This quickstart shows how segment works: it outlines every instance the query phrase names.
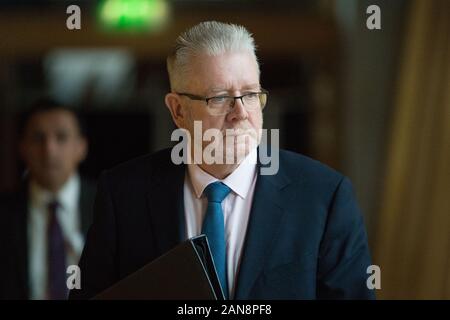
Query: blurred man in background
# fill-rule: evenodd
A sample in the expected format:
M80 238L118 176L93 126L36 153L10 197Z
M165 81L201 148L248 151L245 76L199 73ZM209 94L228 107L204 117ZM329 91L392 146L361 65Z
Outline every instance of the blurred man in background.
M95 184L77 174L79 164L85 159L87 152L87 142L81 121L73 110L45 97L37 102L25 116L21 130L20 154L27 168L19 191L13 194L3 195L0 200L1 218L0 251L3 257L0 266L0 299L66 299L68 293L66 267L77 263L84 244L84 237L91 221L91 211L95 193Z

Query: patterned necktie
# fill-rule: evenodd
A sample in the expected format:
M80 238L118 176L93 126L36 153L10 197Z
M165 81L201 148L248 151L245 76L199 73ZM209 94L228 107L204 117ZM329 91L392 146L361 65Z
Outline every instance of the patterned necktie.
M48 299L53 300L63 300L67 299L68 291L66 284L66 264L65 243L63 233L57 217L57 209L59 205L57 201L54 201L48 204L48 214L49 212L47 231L47 257L48 267L47 272L48 285L47 289Z
M228 186L220 182L215 182L210 184L205 188L204 193L208 200L208 204L204 220L203 222L202 233L207 235L217 273L226 299L228 299L228 288L226 268L226 242L224 222L224 218L221 203L231 190Z

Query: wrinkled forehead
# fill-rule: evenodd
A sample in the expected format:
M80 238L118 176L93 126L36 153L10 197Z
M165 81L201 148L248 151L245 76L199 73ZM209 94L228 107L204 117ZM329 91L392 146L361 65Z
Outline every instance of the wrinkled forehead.
M188 87L205 91L216 90L238 90L250 87L259 87L259 67L255 56L252 52L228 52L218 55L213 56L204 54L193 56L189 62L189 66L186 71L185 83Z

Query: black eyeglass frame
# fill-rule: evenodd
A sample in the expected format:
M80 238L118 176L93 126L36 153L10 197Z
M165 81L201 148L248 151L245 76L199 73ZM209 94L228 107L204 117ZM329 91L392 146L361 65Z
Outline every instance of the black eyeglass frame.
M268 91L262 88L257 92L249 92L243 95L234 97L235 96L222 95L207 97L192 94L184 92L174 92L177 94L181 96L185 96L192 100L199 101L204 101L208 107L209 105L209 101L216 98L230 98L234 99L232 104L229 106L234 106L236 99L240 99L242 104L245 106L243 99L246 96L256 94L260 95L263 94L265 95L264 104L261 108L262 109L264 108L267 102L267 97L269 93ZM259 98L260 102L262 102L260 96Z

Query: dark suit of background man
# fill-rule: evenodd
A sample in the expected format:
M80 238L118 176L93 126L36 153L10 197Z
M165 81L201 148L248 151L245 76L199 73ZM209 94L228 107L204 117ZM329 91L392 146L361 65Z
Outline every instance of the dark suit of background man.
M92 218L92 208L95 196L95 185L77 174L77 167L87 154L87 142L77 116L72 110L44 97L38 101L25 116L20 143L20 153L25 163L27 171L19 191L13 194L3 195L0 201L0 251L3 257L0 266L0 299L67 299L68 291L66 284L66 267L78 263L84 243L84 238Z
M349 180L339 173L314 160L301 155L280 150L279 171L274 175L261 175L256 146L261 140L262 113L268 94L260 85L259 69L252 38L244 27L214 22L206 22L193 27L178 37L174 52L167 59L171 90L164 99L176 125L189 131L193 137L194 121L201 121L203 131L214 127L229 137L245 137L244 141L224 147L223 158L233 152L232 164L174 164L171 158L171 150L165 150L130 161L102 174L95 205L94 218L80 262L81 274L81 290L71 290L71 298L90 298L164 253L185 239L205 232L210 240L214 259L225 295L231 299L369 299L375 296L366 286L366 269L371 264L363 220L357 206ZM208 140L199 147L208 145Z

